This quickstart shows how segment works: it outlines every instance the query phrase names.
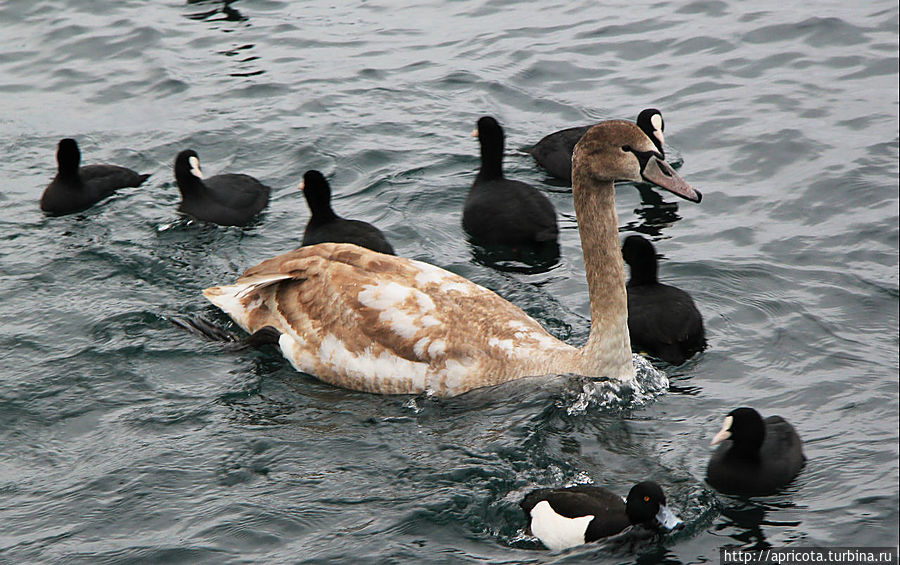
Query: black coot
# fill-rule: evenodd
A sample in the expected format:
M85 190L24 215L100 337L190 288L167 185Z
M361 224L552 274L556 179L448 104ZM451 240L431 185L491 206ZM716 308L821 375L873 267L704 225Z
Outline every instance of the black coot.
M806 461L802 448L802 441L791 424L779 416L770 416L764 419L754 408L743 407L731 411L726 415L722 428L713 438L711 445L721 444L712 455L707 467L707 482L721 493L751 496L772 494L792 481L799 473Z
M705 332L702 316L688 293L678 288L658 282L657 276L658 266L657 256L653 245L640 235L632 235L625 239L622 250L624 259L629 266L631 275L626 286L628 302L628 326L633 349L663 360L674 365L679 365L706 346Z
M43 192L40 202L41 210L50 215L65 215L85 210L113 194L116 190L127 187L137 187L151 175L138 173L125 167L103 164L80 166L81 154L76 141L70 138L64 138L58 144L57 155L58 171L56 176Z
M547 135L533 146L525 151L532 155L537 163L554 177L571 183L571 165L572 155L575 145L593 125L568 128ZM636 123L648 136L653 141L660 153L664 157L664 123L661 112L656 109L650 108L642 111L638 116Z
M268 205L270 188L247 174L222 174L204 178L197 153L192 150L184 150L177 155L174 165L174 174L182 196L182 201L179 206L180 211L196 219L228 226L243 226L255 218Z
M356 244L374 251L394 255L394 249L379 229L367 222L342 218L333 211L331 204L331 190L329 184L320 171L310 170L304 174L303 182L300 187L304 194L311 212L311 217L305 229L302 246L328 242Z
M465 230L476 242L485 245L536 245L557 242L558 234L556 211L548 198L534 187L525 183L505 178L502 171L502 163L504 147L504 131L493 117L482 117L478 122L476 133L481 147L481 167L465 200L462 223Z

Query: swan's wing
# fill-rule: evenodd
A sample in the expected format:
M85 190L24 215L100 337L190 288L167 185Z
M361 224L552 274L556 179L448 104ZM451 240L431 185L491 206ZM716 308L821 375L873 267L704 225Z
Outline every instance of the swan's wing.
M225 311L249 333L270 325L282 333L281 348L296 368L339 386L382 393L414 393L430 389L447 395L509 379L502 372L518 368L536 348L569 348L548 335L541 326L518 308L492 292L457 275L425 263L378 253L354 245L326 243L302 248L268 260L248 270L232 285L205 289L205 296Z

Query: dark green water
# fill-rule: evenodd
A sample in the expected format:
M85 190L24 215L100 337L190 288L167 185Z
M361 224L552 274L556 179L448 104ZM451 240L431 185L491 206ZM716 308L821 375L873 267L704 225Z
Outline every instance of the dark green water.
M351 562L356 563L717 562L720 547L896 545L898 541L898 374L898 236L898 7L895 2L790 4L702 1L674 3L318 2L123 2L14 0L0 4L0 361L0 560L11 562ZM670 377L668 389L644 395L587 393L577 379L526 380L448 400L367 395L333 388L295 371L274 352L231 353L172 327L168 316L200 313L225 323L199 292L299 243L309 213L296 187L305 169L318 168L331 178L338 213L378 224L401 254L448 268L502 294L570 343L580 344L588 332L587 294L571 196L516 150L555 130L608 117L632 119L648 105L664 110L670 151L684 161L679 173L705 193L698 206L619 185L617 201L622 231L650 234L662 256L661 277L691 292L705 316L710 348L683 367L658 366ZM533 274L503 273L478 263L460 228L461 205L478 165L476 142L468 136L479 116L495 115L507 129L506 174L543 188L561 214L561 261L549 271ZM688 527L632 555L593 545L552 556L525 534L517 500L531 488L591 481L623 493L644 477L659 481ZM805 441L808 466L789 488L775 496L745 501L717 495L703 481L709 442L727 411L742 404L789 419ZM207 174L244 171L273 187L272 203L258 223L244 230L189 223L179 217L171 165L178 150L197 149ZM112 162L154 174L148 182L80 215L45 219L36 202L55 171L55 145L65 135L78 138L86 162Z

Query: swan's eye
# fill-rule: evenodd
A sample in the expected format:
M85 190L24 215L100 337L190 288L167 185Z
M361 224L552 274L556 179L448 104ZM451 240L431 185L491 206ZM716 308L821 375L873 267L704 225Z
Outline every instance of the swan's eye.
M648 502L650 501L650 497L648 496L644 496L643 498L644 502Z

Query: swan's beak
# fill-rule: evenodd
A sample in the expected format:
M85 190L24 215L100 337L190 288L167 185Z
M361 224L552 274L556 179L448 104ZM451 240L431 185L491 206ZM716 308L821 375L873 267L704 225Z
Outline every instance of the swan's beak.
M685 199L698 203L701 201L702 195L700 192L692 187L681 178L667 162L654 155L651 155L644 166L641 172L642 177L648 182L655 184Z
M476 128L470 133L470 137L477 138L479 134L477 128Z
M670 531L684 526L683 521L676 516L666 505L661 505L655 519L659 523L660 527L666 531Z
M712 440L710 445L714 446L730 438L732 434L730 429L732 424L733 419L731 416L727 416L724 420L723 425L720 431L716 434Z
M302 192L303 191L305 191L305 180L301 180L297 188Z

